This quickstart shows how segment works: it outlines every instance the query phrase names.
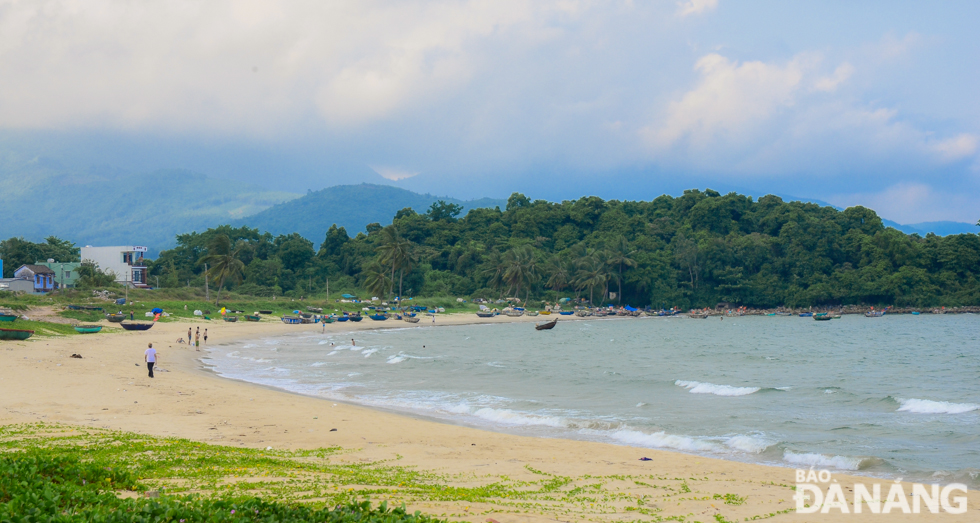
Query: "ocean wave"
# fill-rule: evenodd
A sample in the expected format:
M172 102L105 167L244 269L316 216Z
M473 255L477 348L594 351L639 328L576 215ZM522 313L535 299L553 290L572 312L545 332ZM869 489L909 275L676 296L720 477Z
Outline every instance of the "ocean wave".
M371 348L373 349L367 349L362 351L362 355L363 354L365 358L370 357L370 356L378 351L378 349Z
M487 365L492 367L499 368L506 368L506 366L498 362L488 362Z
M235 358L239 357L240 353L239 351L233 351L225 355L228 357Z
M796 465L854 471L863 470L877 464L882 462L881 458L865 457L854 457L835 455L834 456L816 453L797 453L786 449L783 456L784 461Z
M612 439L629 445L653 448L665 448L685 451L700 452L723 452L726 448L713 441L685 436L667 434L663 431L652 433L647 433L630 429L622 429L609 434Z
M710 394L729 397L749 395L759 391L761 387L737 387L726 385L719 385L694 381L688 381L676 380L675 385L687 388L691 393L698 394Z
M326 364L325 362L315 362L311 364L310 363L310 367L318 367L322 366Z
M398 354L396 355L392 355L387 358L387 363L391 364L395 364L400 363L409 359L406 355Z
M760 454L764 452L769 448L778 443L762 436L754 435L737 435L728 438L724 441L725 445L732 449L747 453Z
M327 354L327 356L331 356L337 354L338 352L339 351L335 350Z
M485 407L472 412L472 415L482 419L496 423L511 425L526 426L545 426L557 428L564 428L568 427L567 421L563 418L556 416L546 416L529 414L507 409L501 409Z
M920 399L908 399L896 398L900 405L898 411L923 414L960 414L977 410L980 410L980 405L968 403L954 403L943 401L936 401Z

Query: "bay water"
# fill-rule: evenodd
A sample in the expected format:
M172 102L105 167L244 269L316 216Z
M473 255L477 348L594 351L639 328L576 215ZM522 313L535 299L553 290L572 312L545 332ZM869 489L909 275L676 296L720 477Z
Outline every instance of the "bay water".
M823 323L800 317L627 318L562 321L551 331L536 331L528 322L451 326L411 325L389 320L385 329L349 332L340 323L295 333L209 347L204 363L219 375L310 395L497 431L534 436L592 440L798 468L814 468L943 483L957 481L980 488L980 315L899 315L876 318L849 316Z

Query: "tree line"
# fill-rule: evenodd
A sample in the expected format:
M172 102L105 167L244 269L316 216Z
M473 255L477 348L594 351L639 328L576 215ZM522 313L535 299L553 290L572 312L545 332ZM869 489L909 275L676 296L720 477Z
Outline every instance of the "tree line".
M875 212L859 206L841 210L809 203L788 202L771 195L757 199L733 193L725 195L709 190L688 190L680 197L662 196L651 201L606 201L594 196L557 203L531 199L514 192L504 209L474 209L461 217L461 207L440 201L421 214L408 207L396 213L390 225L371 224L353 237L342 227L330 226L319 246L297 234L274 236L251 228L224 226L177 236L177 247L163 251L150 265L150 283L164 287L203 286L206 266L210 284L242 294L302 296L341 292L368 293L374 296L450 296L553 301L562 297L578 297L594 303L660 307L702 307L725 303L757 307L853 304L917 306L980 304L980 235L920 236L885 227Z

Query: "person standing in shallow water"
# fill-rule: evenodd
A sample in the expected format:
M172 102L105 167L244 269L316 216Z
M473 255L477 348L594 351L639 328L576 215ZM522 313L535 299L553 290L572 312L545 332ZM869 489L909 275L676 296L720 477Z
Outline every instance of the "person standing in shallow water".
M148 343L148 348L145 352L144 359L147 365L149 378L154 378L153 368L157 359L157 355L156 351L153 347L152 343Z
M197 350L199 350L200 342L200 328L198 327L196 333L195 331L195 336L194 345Z
M205 328L203 336L204 342L206 346L207 343L208 335L207 328Z

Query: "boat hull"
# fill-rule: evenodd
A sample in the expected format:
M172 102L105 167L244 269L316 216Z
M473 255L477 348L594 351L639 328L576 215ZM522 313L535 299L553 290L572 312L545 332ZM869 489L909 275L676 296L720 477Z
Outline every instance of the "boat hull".
M8 329L0 328L0 340L25 340L29 338L34 334L33 330L12 329Z
M153 327L153 323L122 323L120 324L125 330L134 331L143 331L148 330Z
M535 325L535 329L540 331L541 330L549 330L553 328L554 328L557 323L557 319L544 323Z
M74 329L79 333L85 334L94 333L99 333L102 329L102 325L93 325L91 326L75 326Z
M0 316L0 322L13 322L17 319L17 315L11 315L3 314L1 315Z
M248 321L253 322L257 322L261 320L260 316L246 315L245 317L247 322Z

